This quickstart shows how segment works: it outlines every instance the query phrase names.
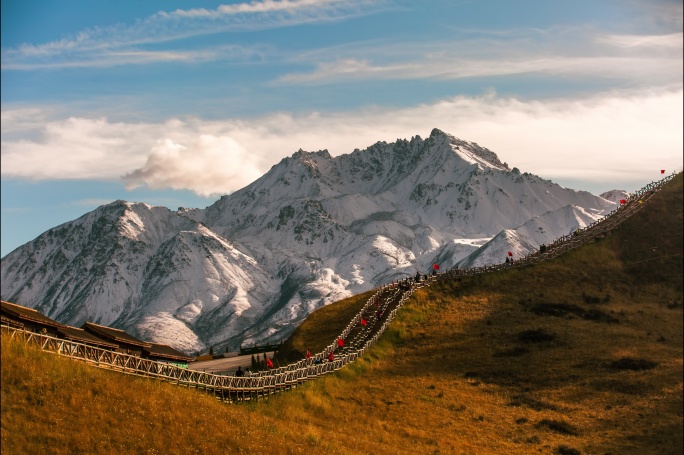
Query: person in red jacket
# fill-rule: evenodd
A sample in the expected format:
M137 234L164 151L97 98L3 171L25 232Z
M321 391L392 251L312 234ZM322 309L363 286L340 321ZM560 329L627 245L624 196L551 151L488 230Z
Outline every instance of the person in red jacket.
M335 361L334 360L334 356L333 352L330 352L328 356L328 358L329 362Z

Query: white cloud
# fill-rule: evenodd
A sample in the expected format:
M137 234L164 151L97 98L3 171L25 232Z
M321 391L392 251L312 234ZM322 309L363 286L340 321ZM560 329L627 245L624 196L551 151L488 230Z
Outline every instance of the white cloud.
M294 114L280 113L257 118L208 121L194 118L174 119L158 124L113 123L103 119L74 118L50 121L40 132L40 139L4 139L5 127L14 132L13 112L3 112L2 176L37 179L120 178L124 175L127 186L147 185L153 188L189 189L201 195L228 193L248 184L280 160L301 148L310 151L325 149L336 155L367 147L378 141L392 141L417 135L426 136L435 127L462 139L476 142L496 152L502 161L546 178L573 178L589 181L639 181L649 169L682 169L683 92L680 85L671 89L651 92L614 92L581 99L527 100L490 95L479 97L458 97L402 109L368 108L352 112Z
M230 137L202 134L190 148L167 139L158 142L151 151L144 166L123 177L129 189L145 184L153 189L190 189L202 196L230 193L236 189L247 185L262 175L252 157L243 147Z
M172 12L160 12L129 25L121 24L105 27L96 27L83 30L75 36L41 44L23 44L15 48L2 49L2 70L25 70L64 67L102 67L129 64L146 64L160 62L197 61L244 57L253 54L256 50L234 46L213 47L188 51L171 50L155 51L140 49L145 45L174 41L198 36L237 31L271 29L298 25L334 21L375 13L383 6L383 0L265 0L246 3L223 5L211 10L203 9L176 10Z
M149 150L150 136L159 126L127 123L113 123L103 118L90 119L73 117L62 120L47 121L39 127L35 125L23 135L16 133L24 116L15 116L12 111L3 111L2 126L2 175L6 176L33 179L87 178L100 179L108 179L115 178L127 171L133 166L141 166ZM9 139L6 135L5 129L13 133Z

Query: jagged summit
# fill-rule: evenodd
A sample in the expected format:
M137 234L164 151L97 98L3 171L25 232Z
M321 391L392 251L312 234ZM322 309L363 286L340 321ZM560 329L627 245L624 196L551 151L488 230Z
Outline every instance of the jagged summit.
M600 198L601 197L612 202L618 203L622 199L629 199L629 193L623 190L619 190L615 189L616 190L611 190L600 194Z
M515 248L516 254L532 249L613 208L615 203L588 193L567 189L536 176L509 168L490 150L435 129L424 139L417 135L390 143L380 141L365 149L334 157L326 150L311 152L300 150L279 162L258 180L202 209L170 209L123 201L114 202L50 230L2 259L2 299L37 309L52 318L74 326L87 320L123 329L142 337L188 352L239 346L243 343L277 341L287 336L307 315L320 306L428 268L436 261L444 268L452 267L494 238L471 262L500 261L500 248Z

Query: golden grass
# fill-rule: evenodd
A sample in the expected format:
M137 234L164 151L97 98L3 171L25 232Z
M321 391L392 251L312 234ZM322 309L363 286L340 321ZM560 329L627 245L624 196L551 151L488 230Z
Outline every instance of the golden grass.
M153 454L224 453L244 451L251 453L266 453L269 441L266 435L280 424L258 413L248 412L243 408L223 404L204 394L159 382L96 369L86 365L45 353L2 335L2 452L9 454L39 453L62 454L96 454L145 453ZM306 445L304 438L295 436L291 441L293 447Z
M549 263L522 269L446 282L416 292L375 348L366 357L338 372L261 403L226 405L193 390L98 370L2 340L2 453L156 453L471 454L588 453L605 454L682 454L683 361L681 263L668 258L649 260L647 274L629 251L656 244L682 254L682 191L681 176L613 235ZM300 353L331 341L368 297L320 309L300 327L287 343Z
M307 324L300 325L295 332L283 345L277 354L277 360L282 361L295 361L304 358L307 350L314 354L322 350L336 339L354 316L358 313L375 291L369 291L342 300L318 309L307 318Z

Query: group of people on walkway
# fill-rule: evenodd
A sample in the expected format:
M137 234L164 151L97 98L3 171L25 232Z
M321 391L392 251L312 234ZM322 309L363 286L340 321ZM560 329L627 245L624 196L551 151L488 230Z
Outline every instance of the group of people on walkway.
M407 278L403 280L392 281L392 289L396 286L400 288L403 291L407 291L412 288L411 279ZM240 365L234 374L237 377L251 377L255 375L248 367L243 370ZM380 297L376 296L374 301L376 306L377 311L375 313L376 319L379 320L384 316L381 306L382 302ZM416 283L426 280L428 280L428 275L422 275L417 271L414 279ZM344 348L344 339L338 338L336 342L338 350ZM327 361L332 362L336 359L333 350L327 354ZM317 356L314 360L314 364L318 365L324 362ZM266 358L266 364L268 368L272 368L273 365L270 359ZM367 322L363 317L360 320L361 325L366 326ZM433 275L435 275L438 268L438 266L433 266ZM311 354L307 350L306 359L310 358Z
M248 367L244 370L241 369L241 366L238 366L238 368L234 375L237 377L252 377L253 374Z

